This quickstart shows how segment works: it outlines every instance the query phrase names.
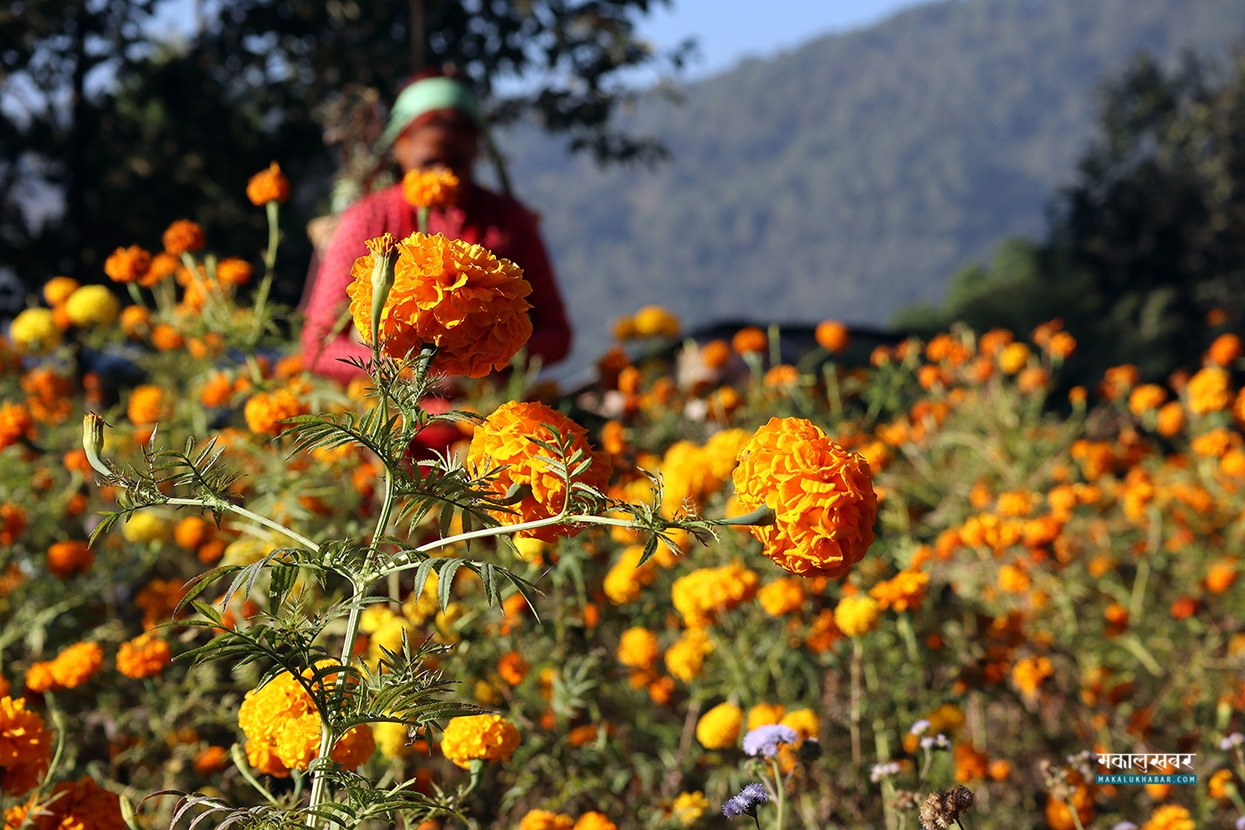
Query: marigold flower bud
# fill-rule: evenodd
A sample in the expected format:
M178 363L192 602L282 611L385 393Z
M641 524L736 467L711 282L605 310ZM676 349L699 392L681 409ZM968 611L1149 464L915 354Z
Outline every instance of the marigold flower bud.
M277 162L273 161L268 169L260 171L249 179L246 189L246 194L249 200L256 206L263 206L272 200L282 204L289 199L291 189L289 181L281 171Z

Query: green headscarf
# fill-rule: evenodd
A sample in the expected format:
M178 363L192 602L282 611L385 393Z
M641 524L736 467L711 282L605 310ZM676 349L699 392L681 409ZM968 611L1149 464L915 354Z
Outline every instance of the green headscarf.
M418 118L427 113L444 109L456 110L469 116L484 135L486 131L484 120L476 97L466 85L447 77L428 77L420 80L406 87L399 95L393 106L387 126L376 148L377 155L386 152L400 134Z

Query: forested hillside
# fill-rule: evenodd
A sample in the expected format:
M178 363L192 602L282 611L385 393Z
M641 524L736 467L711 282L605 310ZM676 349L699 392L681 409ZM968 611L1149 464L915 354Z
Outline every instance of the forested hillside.
M834 316L851 322L878 324L912 301L941 299L950 275L966 261L987 256L994 243L1007 235L1041 235L1045 208L1058 187L1069 183L1093 133L1097 96L1103 76L1120 72L1142 51L1172 64L1185 49L1223 58L1245 33L1245 14L1238 0L953 0L909 10L866 30L822 38L772 60L746 62L730 72L686 87L682 105L652 97L632 114L635 128L660 134L674 158L659 168L597 169L589 159L568 159L561 148L531 133L507 136L518 194L540 212L579 333L574 364L582 367L608 340L607 322L648 302L665 302L691 324L727 317L808 321Z

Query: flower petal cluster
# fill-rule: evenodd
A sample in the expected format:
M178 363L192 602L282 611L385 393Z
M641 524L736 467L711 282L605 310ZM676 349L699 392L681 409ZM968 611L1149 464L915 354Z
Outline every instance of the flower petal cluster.
M403 195L408 204L417 208L444 209L452 206L457 202L461 188L461 181L451 170L443 168L434 170L411 170L406 173L402 181Z
M656 635L651 631L642 627L631 627L624 631L621 636L617 652L618 661L626 666L641 669L648 669L654 664L660 655L660 649Z
M791 573L804 576L841 577L862 558L874 539L873 526L878 511L868 463L860 454L844 450L810 421L794 418L774 418L759 429L741 451L734 477L737 500L747 512L765 506L777 514L774 524L750 527L752 533L764 544L764 554Z
M468 768L473 759L488 761L508 761L520 742L520 735L516 726L496 713L458 717L450 720L445 729L441 745L442 753L458 767Z
M757 574L736 563L721 567L699 569L676 580L672 586L672 603L682 617L685 625L692 627L708 625L718 613L729 610L755 597L759 581Z
M65 312L70 322L79 327L96 326L107 327L114 322L120 312L120 302L108 288L102 285L90 285L79 288L73 292L65 302Z
M743 719L743 714L739 707L725 701L707 711L699 720L696 727L696 737L703 746L710 750L725 749L733 746L738 738Z
M89 570L93 562L93 554L86 542L78 540L56 542L49 546L47 553L47 565L50 572L61 578L66 578Z
M433 369L450 374L482 377L505 366L531 336L532 326L527 311L532 307L525 299L533 290L516 264L499 258L481 246L442 236L417 233L398 243L393 285L382 310L379 330L383 352L398 359L425 346L438 347ZM374 253L358 258L352 269L353 280L347 290L353 321L364 342L371 342Z
M839 630L847 636L852 637L860 636L867 633L876 627L880 611L880 607L878 601L868 596L855 595L843 597L834 610L834 619Z
M247 738L247 758L252 767L264 773L279 777L289 777L291 769L307 769L313 759L318 756L322 724L313 700L301 683L290 672L284 672L259 689L248 692L238 712L239 724ZM376 749L370 725L363 724L354 727L341 738L333 748L331 758L348 769L354 769L369 758Z
M84 777L76 782L65 782L58 784L44 803L35 803L33 796L26 804L9 809L4 815L4 830L23 828L27 830L128 830L122 815L118 796L102 788L89 777Z
M27 688L34 692L57 691L75 688L83 684L100 671L103 664L103 649L98 643L88 642L79 642L64 649L51 661L33 664L27 672L26 681Z
M163 244L166 252L174 256L179 256L184 253L200 250L205 246L206 242L205 236L201 226L191 220L175 220L165 231L162 237Z
M780 746L784 744L790 745L796 743L799 739L797 732L790 727L779 724L769 724L760 726L749 731L745 736L743 742L743 749L746 754L752 756L762 755L767 758L773 757L778 751Z
M745 814L754 816L758 806L769 801L768 793L760 783L749 783L738 794L729 798L724 802L722 810L724 816L732 819Z
M675 677L688 683L700 675L706 657L713 652L714 646L704 628L695 627L687 629L680 638L667 649L664 660L668 671Z
M27 709L25 698L0 697L0 794L11 796L20 795L35 786L46 770L51 756L52 747L51 738L40 715Z
M246 194L249 200L256 206L262 206L271 201L282 203L288 200L291 190L289 181L282 172L277 162L273 161L268 169L260 171L249 179L246 189Z
M117 248L105 261L104 270L106 275L114 281L120 283L131 283L140 281L146 276L152 264L152 254L137 245L133 245L128 248Z
M280 422L285 419L306 413L304 405L294 393L287 389L281 388L268 392L255 393L247 402L244 408L244 416L249 429L254 433L265 435L276 435L291 426Z
M496 511L492 514L503 524L514 524L553 517L562 512L568 495L566 478L547 460L555 454L536 442L556 443L554 429L568 443L570 455L581 454L579 460L565 459L568 467L575 471L582 461L590 462L571 479L572 484L578 483L600 490L607 485L612 467L607 455L592 449L587 440L585 429L558 412L540 403L508 402L500 407L475 429L468 452L468 466L477 476L496 472L490 485L497 494L504 495L514 487L529 488L530 492L508 511ZM581 529L563 525L553 525L519 532L520 536L552 541L560 536L575 535Z
M150 633L145 633L121 645L118 650L116 661L117 670L124 676L134 679L140 679L158 676L171 661L171 650L166 640Z

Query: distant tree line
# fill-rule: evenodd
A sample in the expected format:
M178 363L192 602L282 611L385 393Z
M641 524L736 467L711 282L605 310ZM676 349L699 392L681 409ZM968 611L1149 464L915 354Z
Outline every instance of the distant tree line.
M1081 345L1069 369L1082 378L1093 378L1109 365L1134 362L1147 378L1161 378L1178 366L1197 366L1202 352L1218 332L1245 329L1245 52L1239 52L1225 73L1190 55L1176 70L1166 71L1146 57L1105 86L1098 139L1079 164L1075 183L1054 199L1047 238L1036 242L1013 239L1000 243L990 264L966 266L954 276L944 305L909 307L894 318L895 327L930 332L962 320L979 331L998 325L1026 333L1040 322L1060 317Z

